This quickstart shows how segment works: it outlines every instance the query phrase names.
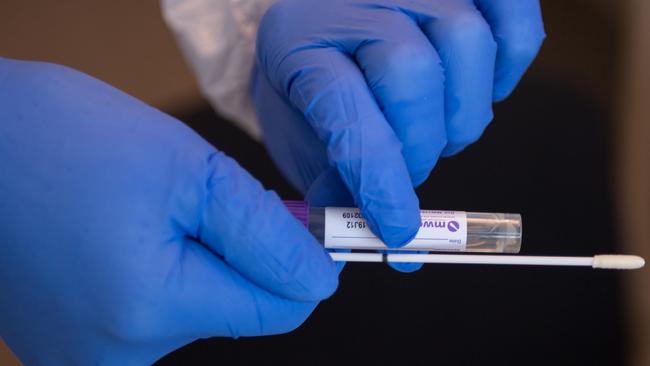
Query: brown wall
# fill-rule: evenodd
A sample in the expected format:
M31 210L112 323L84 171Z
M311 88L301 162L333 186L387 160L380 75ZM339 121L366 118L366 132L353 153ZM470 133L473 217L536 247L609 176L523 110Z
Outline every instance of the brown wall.
M164 24L157 0L129 1L125 0L95 1L68 0L64 1L29 0L2 0L0 4L0 55L5 57L44 60L68 65L97 77L151 104L168 111L184 107L199 100L197 88L193 78L176 47L173 37Z

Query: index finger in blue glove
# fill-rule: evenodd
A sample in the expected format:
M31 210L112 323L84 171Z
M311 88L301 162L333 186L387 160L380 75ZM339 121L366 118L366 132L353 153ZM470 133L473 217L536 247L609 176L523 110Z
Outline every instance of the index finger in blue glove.
M198 240L223 257L225 262L256 284L272 292L290 299L305 301L320 300L330 295L337 287L337 275L335 266L322 247L300 222L292 216L274 192L264 190L260 183L252 177L233 160L219 152L209 157L209 164L212 172L208 180L208 195L198 233Z
M275 65L270 66L273 70L266 70L273 86L290 100L293 105L301 111L314 129L317 135L326 145L330 164L336 167L348 189L366 218L371 229L389 246L401 246L413 238L420 226L419 206L401 150L402 146L384 117L367 85L362 73L351 59L333 47L316 48L312 47L297 50L285 56ZM265 67L264 62L260 62L260 67Z
M370 42L363 42L356 52L355 57L384 115L403 145L402 153L410 173L413 184L417 186L424 182L437 162L441 152L447 143L445 127L444 104L444 78L439 56L416 22L407 15L402 12L391 9L379 9L372 13L375 22L380 22L382 27L368 28Z
M258 286L229 265L222 259L213 255L204 245L189 238L184 238L182 245L184 253L181 257L180 270L168 275L167 284L169 298L165 300L164 312L169 310L170 314L156 314L153 324L158 324L160 319L168 319L161 323L162 328L158 331L179 336L185 336L191 339L219 336L229 336L234 337L268 335L290 332L304 322L317 305L317 301L293 301L277 295ZM137 317L136 323L148 324L146 313ZM151 333L149 325L142 328Z
M493 117L492 106L493 77L496 54L496 45L489 26L481 14L471 2L459 1L447 1L447 6L439 9L425 9L419 16L420 26L434 45L441 58L445 72L445 110L447 138L448 142L443 152L443 156L448 156L459 152L479 138ZM433 12L435 10L442 11L442 14Z
M493 97L495 101L503 100L511 93L537 54L545 37L539 0L477 0L476 4L491 27L493 36L498 45L497 52Z

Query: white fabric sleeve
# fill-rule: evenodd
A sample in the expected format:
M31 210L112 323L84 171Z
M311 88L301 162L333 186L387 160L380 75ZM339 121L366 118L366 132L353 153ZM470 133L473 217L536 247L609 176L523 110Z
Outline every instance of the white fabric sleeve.
M202 93L219 113L231 120L258 141L262 135L255 116L249 92L255 52L255 41L257 29L261 17L274 0L160 0L164 19L175 35L182 52L196 75Z

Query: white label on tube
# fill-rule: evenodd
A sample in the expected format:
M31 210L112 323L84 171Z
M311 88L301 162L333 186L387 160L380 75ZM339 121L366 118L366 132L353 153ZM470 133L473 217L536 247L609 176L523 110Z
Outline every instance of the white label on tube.
M467 238L467 224L466 213L462 211L449 211L421 210L421 226L415 238L400 250L456 251L464 251ZM338 249L356 249L360 250L389 249L378 237L374 235L368 226L359 209L353 208L327 207L325 211L325 225L324 244L325 248Z

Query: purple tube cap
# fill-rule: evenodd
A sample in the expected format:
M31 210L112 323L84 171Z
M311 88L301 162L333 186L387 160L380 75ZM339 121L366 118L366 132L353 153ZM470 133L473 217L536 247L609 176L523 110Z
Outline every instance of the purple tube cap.
M305 227L308 227L309 223L309 203L305 201L291 200L284 200L283 202L287 208L295 218L302 222Z

